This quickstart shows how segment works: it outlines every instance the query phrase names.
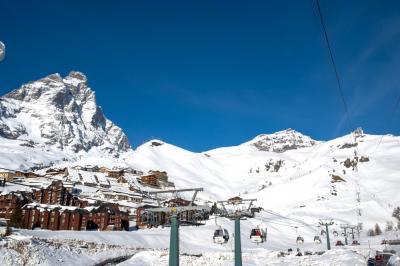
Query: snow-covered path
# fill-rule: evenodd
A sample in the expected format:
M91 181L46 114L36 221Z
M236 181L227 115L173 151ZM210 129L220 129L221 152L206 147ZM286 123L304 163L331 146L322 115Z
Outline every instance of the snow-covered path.
M282 227L269 227L269 233L267 243L257 245L249 241L248 230L258 221L254 219L243 220L241 225L242 239L243 265L349 265L353 266L364 265L369 256L374 255L376 250L384 250L384 246L380 245L381 240L389 235L369 238L362 236L360 246L335 247L334 242L339 239L343 241L340 237L331 236L332 250L327 252L324 238L322 244L318 245L312 243L313 231L303 234L305 241L303 245L295 244L295 234L282 233ZM24 237L32 236L44 239L63 241L70 239L96 243L100 245L119 245L128 250L135 250L134 257L118 265L138 265L142 266L161 265L168 265L169 228L155 228L151 229L128 232L93 232L83 231L79 232L38 230L19 230L15 233ZM234 257L232 250L234 238L232 236L227 245L217 245L212 242L212 233L216 227L212 220L207 225L196 227L180 227L180 257L181 265L233 265ZM232 232L233 223L228 220L220 219L218 223ZM92 254L98 263L99 257L104 259L104 255ZM289 248L293 248L294 252L281 254ZM302 252L303 256L296 256L297 247ZM308 251L313 255L304 255ZM86 257L84 261L91 261ZM393 232L393 237L397 234ZM85 265L95 265L89 263Z

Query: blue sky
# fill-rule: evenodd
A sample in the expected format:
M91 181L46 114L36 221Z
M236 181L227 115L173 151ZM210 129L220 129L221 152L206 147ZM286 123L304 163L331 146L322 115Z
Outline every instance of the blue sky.
M221 146L236 145L263 133L269 133L288 128L293 128L317 139L332 139L350 131L336 85L315 4L313 0L291 1L74 1L27 1L1 0L0 5L0 38L7 46L7 57L0 64L0 94L2 95L26 82L57 72L66 76L71 69L85 72L107 117L123 128L134 147L152 138L158 138L194 151L201 151ZM376 134L391 133L400 135L400 110L394 113L396 101L400 94L400 1L334 1L320 0L350 115L352 129L361 125L367 133Z

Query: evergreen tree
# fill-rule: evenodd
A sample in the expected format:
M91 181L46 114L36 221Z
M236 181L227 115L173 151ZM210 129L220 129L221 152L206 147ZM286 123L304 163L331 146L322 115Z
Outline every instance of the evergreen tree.
M387 221L386 226L385 232L386 231L392 231L394 226L393 227L393 222L389 221Z
M21 208L16 208L12 214L10 218L9 225L9 226L14 227L22 227L22 221L23 217Z
M400 220L400 207L395 207L397 208L394 208L392 216L396 218L399 222Z
M375 236L375 232L374 229L369 229L367 235L370 236Z
M375 235L381 235L382 233L382 231L380 227L379 228L379 224L375 224L375 230L374 228Z

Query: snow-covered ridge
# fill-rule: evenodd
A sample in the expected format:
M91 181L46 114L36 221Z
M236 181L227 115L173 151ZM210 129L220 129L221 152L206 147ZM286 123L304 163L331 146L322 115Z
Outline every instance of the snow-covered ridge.
M28 84L0 98L0 167L17 170L36 169L48 166L68 167L82 165L104 166L110 169L134 169L144 173L152 171L165 171L177 188L204 187L200 197L206 200L220 200L239 195L258 198L257 205L312 222L323 217L331 217L343 222L354 224L360 221L369 226L374 223L390 221L393 208L400 201L398 179L400 171L400 138L395 136L378 136L355 132L336 139L323 142L317 141L294 130L289 129L271 134L262 134L247 142L236 146L219 148L200 153L192 152L159 140L150 140L132 151L122 130L106 119L101 109L96 104L94 92L88 87L86 77L80 72L71 72L68 76L63 78L56 74ZM376 209L381 210L378 217ZM360 194L360 201L355 197Z
M48 147L68 153L88 152L93 149L103 154L108 154L116 156L131 149L127 138L123 131L104 116L102 109L96 103L95 94L88 85L86 76L79 72L72 71L69 75L63 78L58 74L53 74L39 80L24 85L0 98L0 137L5 138L11 143L13 139L21 146L46 149Z
M252 140L244 144L249 145L255 146L258 150L263 151L284 152L290 150L301 148L310 147L315 145L319 143L319 141L314 140L308 136L304 135L297 131L289 128L289 129L281 131L271 134L261 134L257 136Z

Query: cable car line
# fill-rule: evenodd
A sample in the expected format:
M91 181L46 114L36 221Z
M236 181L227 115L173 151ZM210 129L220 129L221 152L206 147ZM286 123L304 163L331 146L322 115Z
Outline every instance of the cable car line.
M345 112L347 119L348 125L351 131L351 124L349 110L348 106L345 99L340 79L336 64L334 58L331 46L329 39L324 21L320 7L319 0L315 0L316 2L317 7L324 34L325 38L325 41L328 48L332 65L337 83L338 88L340 97L345 110Z
M289 220L290 220L299 224L301 224L309 227L313 227L316 225L309 224L305 222L298 219L295 219L287 217L272 211L268 210L264 210L262 211L279 217Z
M398 108L400 104L400 95L399 95L395 104L393 111L390 116L390 118L389 118L386 126L386 130L388 130L394 118ZM382 135L380 138L378 145L376 147L373 152L370 153L369 156L375 153L382 142L383 139L385 135Z
M307 226L297 226L289 224L278 222L273 221L269 220L268 219L263 217L264 218L261 218L262 221L267 223L270 224L274 224L278 225L285 226L293 228L304 227L304 228Z

